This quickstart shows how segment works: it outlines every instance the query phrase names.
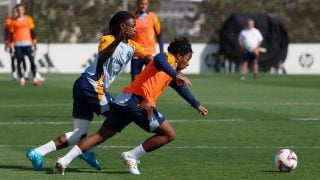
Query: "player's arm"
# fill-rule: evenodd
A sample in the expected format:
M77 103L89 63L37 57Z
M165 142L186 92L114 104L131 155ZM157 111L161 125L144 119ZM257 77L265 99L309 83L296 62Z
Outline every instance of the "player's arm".
M200 103L192 94L189 90L185 84L179 85L177 85L177 83L173 81L171 81L170 86L184 99L193 107L198 110L200 114L204 116L208 114L208 110L203 106Z
M242 33L241 31L238 38L238 42L242 52L243 51L245 50L243 42L243 38L244 38Z
M164 51L164 44L163 35L162 35L160 22L157 16L155 16L155 22L154 31L155 29L157 39L159 46L160 53L163 53Z
M147 64L153 60L153 56L146 51L140 44L134 41L130 41L130 44L134 47L135 51L135 53L134 53L136 57L138 57L146 62Z
M34 48L35 51L37 48L37 43L38 43L36 38L36 34L34 29L35 27L34 21L33 21L32 17L28 16L25 16L28 18L29 22L30 33L31 35L32 40L32 44Z
M257 38L259 42L254 51L255 51L255 53L258 57L260 54L260 49L263 39L263 37L260 31L258 29L257 32Z
M105 61L109 59L114 52L117 47L124 38L125 35L123 33L119 33L119 35L115 38L113 42L108 45L107 46L107 47L103 49L103 50L99 52L98 57L98 65L101 66ZM103 44L107 44L110 43L106 41L106 39L101 39L100 45Z
M7 28L5 28L4 37L5 47L5 51L8 52L9 52L10 48L10 42L11 42L9 37L10 35L9 29Z
M184 76L176 71L168 62L168 58L167 58L166 54L162 53L158 53L154 58L154 60L153 62L156 68L159 70L163 71L167 74L179 85L184 84L190 86L191 86L191 82Z

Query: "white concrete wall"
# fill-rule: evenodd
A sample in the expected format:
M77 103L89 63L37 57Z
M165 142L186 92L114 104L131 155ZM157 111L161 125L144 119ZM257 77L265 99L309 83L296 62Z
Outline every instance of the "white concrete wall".
M91 43L89 44L39 44L36 54L36 63L39 70L43 73L49 72L66 73L81 73L90 62L94 59L94 54L96 56L98 44ZM288 74L320 74L320 44L290 44L289 46L287 58L284 64L284 68ZM183 72L187 74L194 74L214 72L213 68L212 59L217 57L218 45L214 44L204 44L196 43L192 45L194 53L189 67ZM0 44L0 73L10 73L10 58L9 54L5 52L3 44ZM48 53L53 66L50 66L46 60L45 55ZM125 72L129 72L130 64L125 68ZM168 44L164 44L166 49Z

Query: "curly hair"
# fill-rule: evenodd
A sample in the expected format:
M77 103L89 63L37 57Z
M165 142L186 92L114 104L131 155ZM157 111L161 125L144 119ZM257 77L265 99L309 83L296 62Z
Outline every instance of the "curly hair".
M169 44L168 51L169 52L172 54L178 54L178 53L182 55L185 55L189 53L193 53L191 45L189 41L186 37L178 37L176 38Z
M120 29L119 25L125 21L129 19L134 19L133 15L129 12L125 11L120 11L115 14L114 14L109 23L109 33L113 35L117 35L120 31Z

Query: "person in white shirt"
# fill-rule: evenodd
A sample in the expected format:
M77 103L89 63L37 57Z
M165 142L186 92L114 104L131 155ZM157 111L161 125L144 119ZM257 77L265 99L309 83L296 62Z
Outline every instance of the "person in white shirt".
M240 70L241 78L243 80L247 71L248 65L249 62L254 64L252 66L253 68L253 74L254 78L257 78L258 74L258 68L259 70L258 62L260 51L259 51L263 38L261 32L257 29L255 27L255 23L253 19L248 19L247 22L247 27L241 31L238 37L239 44L243 53L242 55L243 61L242 66Z

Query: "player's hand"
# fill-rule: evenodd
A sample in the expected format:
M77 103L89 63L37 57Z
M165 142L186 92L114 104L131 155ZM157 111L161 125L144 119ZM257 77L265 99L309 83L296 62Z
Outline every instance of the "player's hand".
M191 82L188 78L181 74L178 74L175 79L175 81L177 84L179 86L184 84L184 85L192 87L190 86L192 86Z
M254 49L254 53L255 53L258 58L260 54L260 52L259 48L255 48L257 49Z
M203 106L201 104L198 108L199 113L203 116L206 116L208 114L208 110Z

